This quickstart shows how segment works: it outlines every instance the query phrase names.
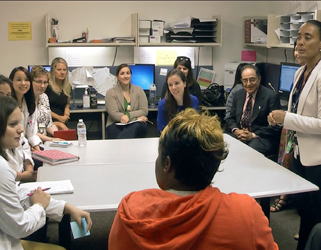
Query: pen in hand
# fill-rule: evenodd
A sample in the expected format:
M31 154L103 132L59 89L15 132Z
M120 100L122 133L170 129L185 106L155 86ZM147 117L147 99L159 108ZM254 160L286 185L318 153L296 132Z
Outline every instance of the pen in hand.
M31 192L26 195L30 197L34 194L34 193L35 192ZM42 191L46 191L50 189L50 187L42 189Z
M147 120L145 121L151 124L152 124L154 123L149 120Z

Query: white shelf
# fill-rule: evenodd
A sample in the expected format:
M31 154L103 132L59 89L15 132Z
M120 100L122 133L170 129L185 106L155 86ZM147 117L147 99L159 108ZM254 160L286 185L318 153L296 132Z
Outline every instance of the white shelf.
M219 43L175 43L164 42L162 43L139 43L139 46L142 47L163 47L161 46L168 47L174 46L185 47L183 46L192 47L203 47L207 46L211 47L219 47L222 45Z
M293 45L291 44L283 44L277 43L279 44L270 44L269 48L287 48L285 49L289 48L287 49L293 49Z
M254 43L245 43L245 45L251 47L251 46L254 47L260 47L267 48L267 44L260 44L256 43L258 44Z
M51 36L51 30L50 32L51 27L49 19L48 14L46 14L46 26L45 24L46 30L46 46L49 47L110 47L131 46L137 46L138 28L138 15L139 14L135 13L131 15L131 36L135 38L135 42L133 43L82 43L48 43L48 41Z
M321 21L321 10L315 10L315 12L313 13L302 14L284 15L269 14L267 17L245 17L244 20L248 19L267 18L268 22L267 33L267 44L262 44L244 43L245 46L259 47L272 48L287 48L292 49L294 41L296 38L298 29L300 28L302 22L307 22L305 21L310 20L311 16L315 20ZM274 31L278 29L282 29L284 31L280 31L282 36L286 35L289 38L282 38L282 42ZM287 35L285 34L290 33ZM288 32L285 31L288 30Z
M46 43L47 47L115 47L126 46L159 47L199 47L206 47L204 46L213 47L222 47L222 23L221 16L214 16L211 18L216 18L218 21L216 28L216 32L217 38L216 36L217 43L169 43L165 42L159 43L139 43L139 19L137 13L133 13L131 16L131 36L135 38L135 43L48 43L50 35L50 24L48 14L46 16Z
M127 46L136 46L136 43L47 43L47 47L110 47Z

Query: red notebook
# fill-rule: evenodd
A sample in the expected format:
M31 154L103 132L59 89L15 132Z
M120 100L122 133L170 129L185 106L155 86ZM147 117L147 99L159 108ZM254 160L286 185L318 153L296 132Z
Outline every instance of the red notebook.
M54 131L54 138L60 138L66 140L77 140L77 134L75 129L69 129L67 130L62 130Z
M75 155L58 150L46 150L42 151L36 151L32 152L32 158L36 159L49 164L54 165L71 162L79 160L79 157Z

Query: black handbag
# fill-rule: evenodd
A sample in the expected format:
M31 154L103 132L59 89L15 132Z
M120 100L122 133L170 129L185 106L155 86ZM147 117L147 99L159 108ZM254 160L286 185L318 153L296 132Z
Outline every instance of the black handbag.
M216 83L211 83L206 89L202 91L203 95L203 99L202 104L205 106L225 106L226 101L225 99L225 95L224 86L222 86Z

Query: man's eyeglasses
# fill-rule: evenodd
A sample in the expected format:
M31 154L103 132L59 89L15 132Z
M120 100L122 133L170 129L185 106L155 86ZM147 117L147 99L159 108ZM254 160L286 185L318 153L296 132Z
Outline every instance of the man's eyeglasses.
M40 85L42 84L47 85L50 83L48 81L34 80L34 82Z
M252 84L256 82L257 78L256 77L252 77L252 78L245 79L241 79L241 80L243 84L247 84L249 82Z

